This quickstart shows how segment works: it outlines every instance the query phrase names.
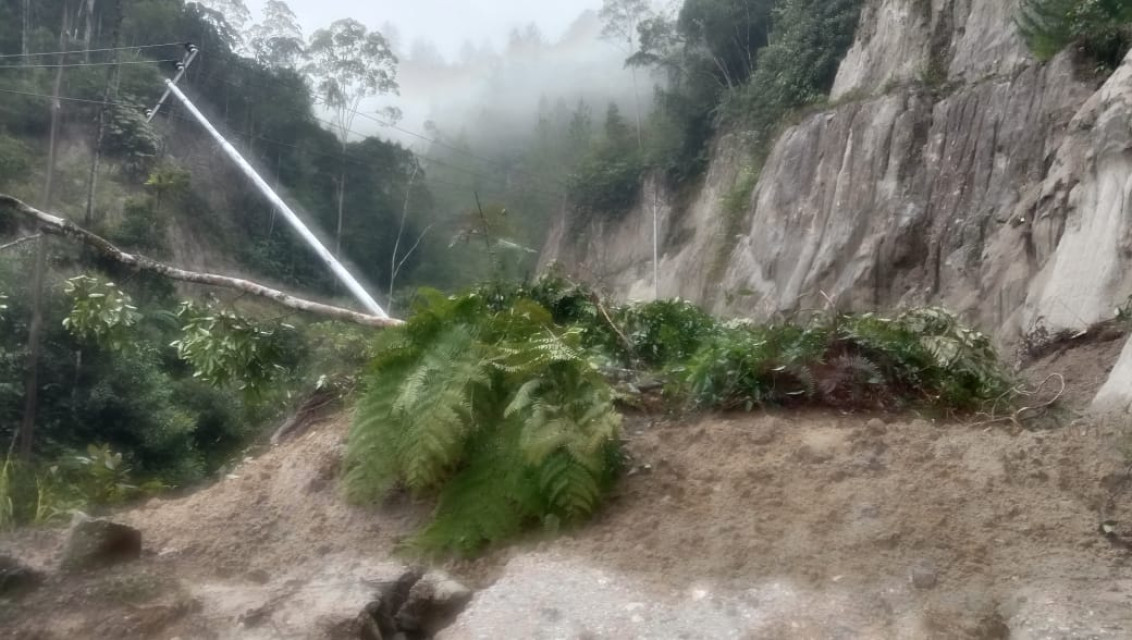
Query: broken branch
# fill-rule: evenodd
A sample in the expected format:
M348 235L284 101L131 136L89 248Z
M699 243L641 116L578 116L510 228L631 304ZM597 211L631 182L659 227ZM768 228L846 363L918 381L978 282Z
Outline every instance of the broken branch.
M247 280L220 275L183 270L142 256L123 251L105 239L63 218L43 212L12 196L0 194L0 211L17 214L34 223L41 232L77 240L105 257L135 269L155 273L177 281L226 288L268 299L282 306L371 327L390 327L402 324L400 320L378 317L343 308L295 297L281 291Z

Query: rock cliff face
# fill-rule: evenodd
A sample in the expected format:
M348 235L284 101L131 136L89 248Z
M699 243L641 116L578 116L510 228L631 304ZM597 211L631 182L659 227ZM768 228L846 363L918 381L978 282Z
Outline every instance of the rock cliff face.
M651 226L656 215L661 241L659 295L685 297L724 313L758 317L835 302L844 309L886 309L915 304L942 304L959 312L1010 346L1033 331L1079 330L1108 317L1132 291L1132 204L1132 56L1100 87L1065 54L1044 65L1031 58L1012 23L1016 2L999 0L866 0L855 42L840 67L828 108L787 129L775 143L748 201L734 201L750 163L742 132L728 132L715 142L710 166L700 185L681 194L669 193L655 181L646 182L639 205L616 221L583 226L564 218L553 229L542 259L558 261L577 274L604 283L620 296L639 299L652 297Z

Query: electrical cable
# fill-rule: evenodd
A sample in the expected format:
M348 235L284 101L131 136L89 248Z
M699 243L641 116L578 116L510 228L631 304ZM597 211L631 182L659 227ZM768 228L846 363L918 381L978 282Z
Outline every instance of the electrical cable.
M154 64L176 63L181 61L176 59L166 59L164 60L147 60L133 61L103 62L65 63L61 64L9 65L0 65L0 70L7 70L48 69L90 67L121 65Z
M148 49L172 46L183 46L185 42L174 42L158 44L138 45L110 48L79 50L47 52L0 54L0 59L5 59L23 57L33 57L57 55L78 54L85 54L107 52Z

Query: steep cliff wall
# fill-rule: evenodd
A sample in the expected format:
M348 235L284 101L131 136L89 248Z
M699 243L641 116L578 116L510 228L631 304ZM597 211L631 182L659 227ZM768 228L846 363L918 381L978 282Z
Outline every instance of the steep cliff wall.
M742 132L729 132L715 142L711 164L701 184L681 194L669 193L654 180L646 184L638 207L618 219L583 227L562 219L555 227L543 255L632 299L652 296L651 237L654 211L662 240L659 295L685 297L725 313L758 317L835 302L844 309L885 309L914 304L942 304L960 312L1009 346L1033 331L1079 330L1112 316L1114 308L1132 294L1132 204L1132 56L1100 87L1063 55L1044 65L1031 58L1012 24L1016 2L999 0L867 0L854 44L839 68L829 108L786 130L773 147L748 201L734 202L750 161ZM1132 347L1126 363L1132 383Z

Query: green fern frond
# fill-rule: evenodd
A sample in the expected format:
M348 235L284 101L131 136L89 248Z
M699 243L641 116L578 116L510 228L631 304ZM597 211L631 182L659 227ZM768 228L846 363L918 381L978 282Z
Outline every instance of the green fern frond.
M578 520L591 514L598 504L602 491L600 473L595 467L600 463L594 460L580 460L564 451L559 451L546 459L539 467L537 474L540 489L548 504L548 511L568 522Z
M513 535L531 522L571 521L595 509L616 470L619 418L612 406L612 390L579 348L583 332L578 328L563 330L552 327L550 313L533 302L519 300L506 307L495 298L476 295L448 298L429 293L419 302L417 314L404 326L390 331L367 379L348 447L346 485L351 498L374 499L400 484L418 493L436 493L438 502L432 523L410 541L416 550L471 552L484 545Z

